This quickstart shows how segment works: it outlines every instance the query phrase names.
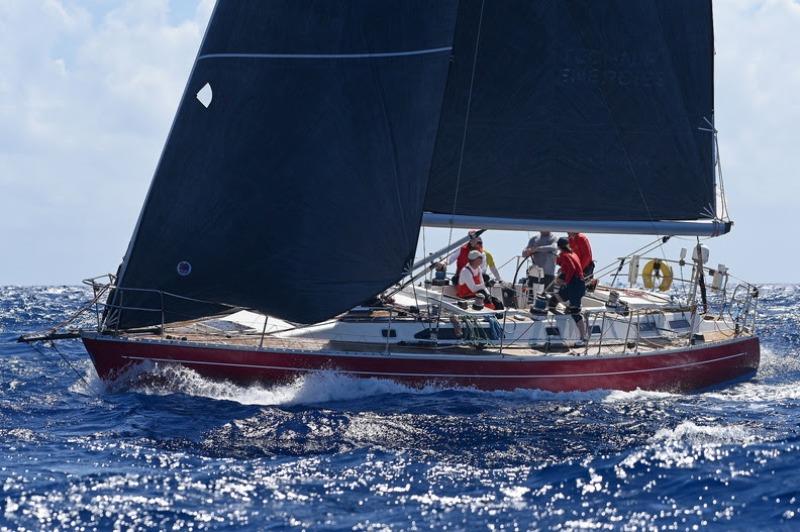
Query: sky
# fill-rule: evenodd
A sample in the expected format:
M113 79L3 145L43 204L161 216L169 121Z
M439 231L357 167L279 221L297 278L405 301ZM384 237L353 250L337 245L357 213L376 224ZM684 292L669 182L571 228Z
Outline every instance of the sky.
M0 285L77 284L84 278L115 271L127 246L213 6L212 0L0 0ZM800 4L797 0L715 0L716 119L729 212L736 225L731 234L708 241L712 264L725 263L736 277L753 282L800 283L800 246L794 214L800 207L798 177L800 161ZM654 239L645 236L590 235L599 265L605 264ZM529 236L525 232L487 232L483 239L500 264L519 253ZM427 229L419 253L444 246L452 235L447 230ZM675 239L662 251L667 258L677 258L680 248L692 246L693 241ZM508 266L502 272L507 279L514 274ZM456 240L465 232L457 229L451 237Z

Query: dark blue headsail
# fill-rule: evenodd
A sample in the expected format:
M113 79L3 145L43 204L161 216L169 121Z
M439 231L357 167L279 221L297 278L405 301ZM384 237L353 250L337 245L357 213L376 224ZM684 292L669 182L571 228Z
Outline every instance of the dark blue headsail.
M713 29L711 0L520 0L514 1L460 0L454 52L425 207L427 212L512 219L611 221L695 220L715 217L713 137L709 131L713 116Z
M297 322L316 322L358 305L397 281L413 257L449 63L456 15L456 0L384 2L369 0L220 0L216 8L161 159L127 255L111 303L131 309L111 313L107 326L128 328L160 323L164 306L166 322L195 318L224 310L215 303L251 308ZM158 290L181 298L133 289Z

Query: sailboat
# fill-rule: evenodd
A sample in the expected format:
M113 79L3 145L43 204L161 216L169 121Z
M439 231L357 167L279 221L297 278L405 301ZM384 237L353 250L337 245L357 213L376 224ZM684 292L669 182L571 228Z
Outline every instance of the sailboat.
M464 0L377 2L362 0L218 0L124 259L116 274L92 279L97 328L49 333L46 337L80 336L101 378L114 379L140 364L179 364L210 378L276 383L327 370L418 385L430 383L491 389L535 388L560 392L598 388L694 391L751 377L759 365L759 343L755 331L756 288L745 283L729 288L726 268L709 269L707 249L698 240L731 231L718 162L714 116L714 60L712 2L701 0L506 1ZM500 312L457 297L450 287L432 281L434 263L466 242L462 239L415 262L420 230L426 227L657 235L698 237L697 245L673 264L691 268L683 295L638 288L640 253L622 259L611 283L606 278L582 300L590 338L582 343L571 315L535 308L537 294L516 281L498 293L508 304ZM650 268L662 282L671 262L658 257ZM627 266L631 287L620 287L618 275ZM717 311L710 308L706 292L717 294Z

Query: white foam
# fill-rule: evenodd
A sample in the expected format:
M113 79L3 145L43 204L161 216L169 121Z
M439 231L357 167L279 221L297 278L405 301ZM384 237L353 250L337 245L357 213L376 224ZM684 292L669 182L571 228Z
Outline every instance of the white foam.
M757 376L760 378L779 377L794 373L800 374L800 357L796 351L790 351L780 354L774 352L771 348L762 346L761 351L761 359Z
M684 421L673 428L661 429L654 434L649 441L656 444L666 443L693 446L721 445L734 444L744 444L751 443L756 440L756 436L746 427L741 425L714 426L698 425L691 421Z
M748 408L757 410L771 407L770 403L779 403L786 400L795 400L800 399L800 388L795 381L776 384L750 383L743 383L732 389L708 394L707 397L726 401L735 401L740 402Z
M436 387L413 388L393 381L352 377L331 371L319 372L300 377L289 383L267 387L256 384L247 386L239 385L226 381L218 381L205 378L189 368L170 365L161 365L156 367L146 368L140 367L134 372L128 374L109 385L113 389L128 388L142 393L158 395L177 393L220 400L227 400L249 405L284 405L318 403L356 399L378 395L411 393L416 394L429 394L442 390Z
M437 385L427 385L421 388L413 387L390 380L371 378L359 378L332 371L318 372L300 377L287 384L267 386L257 384L243 386L227 382L208 379L190 369L178 366L161 366L152 371L153 381L145 377L144 386L136 388L146 393L163 394L176 392L222 400L230 400L244 404L265 405L286 405L319 403L351 400L380 395L405 394L425 395L450 390L479 394L505 399L530 401L585 402L640 402L644 400L657 400L675 397L674 394L638 390L627 392L608 390L595 390L583 392L552 392L541 390L518 389L513 391L483 391L473 388Z
M603 401L605 403L624 403L628 402L641 403L647 401L657 401L682 397L682 395L674 393L636 389L628 392L615 390L610 392Z
M508 400L533 402L540 401L621 403L674 398L675 394L637 390L628 392L609 390L597 390L574 392L553 392L535 389L519 389L512 391L483 391L473 388L436 385L427 385L421 388L413 387L389 380L357 378L333 371L318 372L300 377L286 384L267 386L258 384L242 385L205 378L193 370L181 366L144 363L134 366L123 375L111 382L100 380L90 362L86 361L84 365L84 376L70 387L70 391L86 395L97 395L129 389L143 393L157 395L176 393L255 405L284 405L318 403L358 399L372 396L398 394L430 394L448 390L458 390L468 393L476 393Z
M770 284L759 285L760 297L763 298L777 296L794 296L799 288L796 284Z
M705 394L703 396L709 399L740 402L747 409L762 409L768 406L767 403L787 400L800 399L800 387L797 382L800 378L800 358L797 353L792 351L781 354L775 353L771 348L762 348L761 355L761 363L755 381L741 383L733 387Z
M530 401L588 402L614 403L639 402L646 400L659 400L678 397L675 393L649 391L638 389L631 391L624 391L605 389L599 389L586 391L564 392L554 392L536 389L518 389L510 392L486 392L494 395L511 399L524 399Z
M702 462L713 462L723 460L730 452L729 446L743 446L756 442L761 439L744 425L729 425L715 426L699 425L691 421L683 421L673 428L660 429L648 440L646 445L630 454L614 468L618 478L627 478L628 470L640 465L647 467L654 465L667 468L692 468ZM731 470L730 475L745 473Z
M86 360L79 364L73 364L75 367L83 369L83 375L82 379L77 380L69 387L69 391L75 393L92 396L101 395L109 390L109 385L99 378L90 360Z

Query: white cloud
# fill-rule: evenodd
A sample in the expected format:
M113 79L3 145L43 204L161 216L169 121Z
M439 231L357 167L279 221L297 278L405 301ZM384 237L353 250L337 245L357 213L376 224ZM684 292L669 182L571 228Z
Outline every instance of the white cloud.
M177 22L171 20L168 0L118 1L104 4L106 11L84 7L86 2L62 0L7 0L0 5L0 97L0 217L4 231L3 242L5 249L15 249L13 261L0 261L0 283L73 282L92 273L114 270L125 248L189 72L213 4L212 0L197 1L193 16Z
M800 65L797 54L800 44L800 4L791 0L726 0L716 3L716 90L717 122L721 135L723 163L729 183L729 192L735 195L734 213L756 203L763 206L796 205L799 188L792 179L798 160L797 147L800 136L797 126L800 115ZM796 194L788 194L787 186Z

